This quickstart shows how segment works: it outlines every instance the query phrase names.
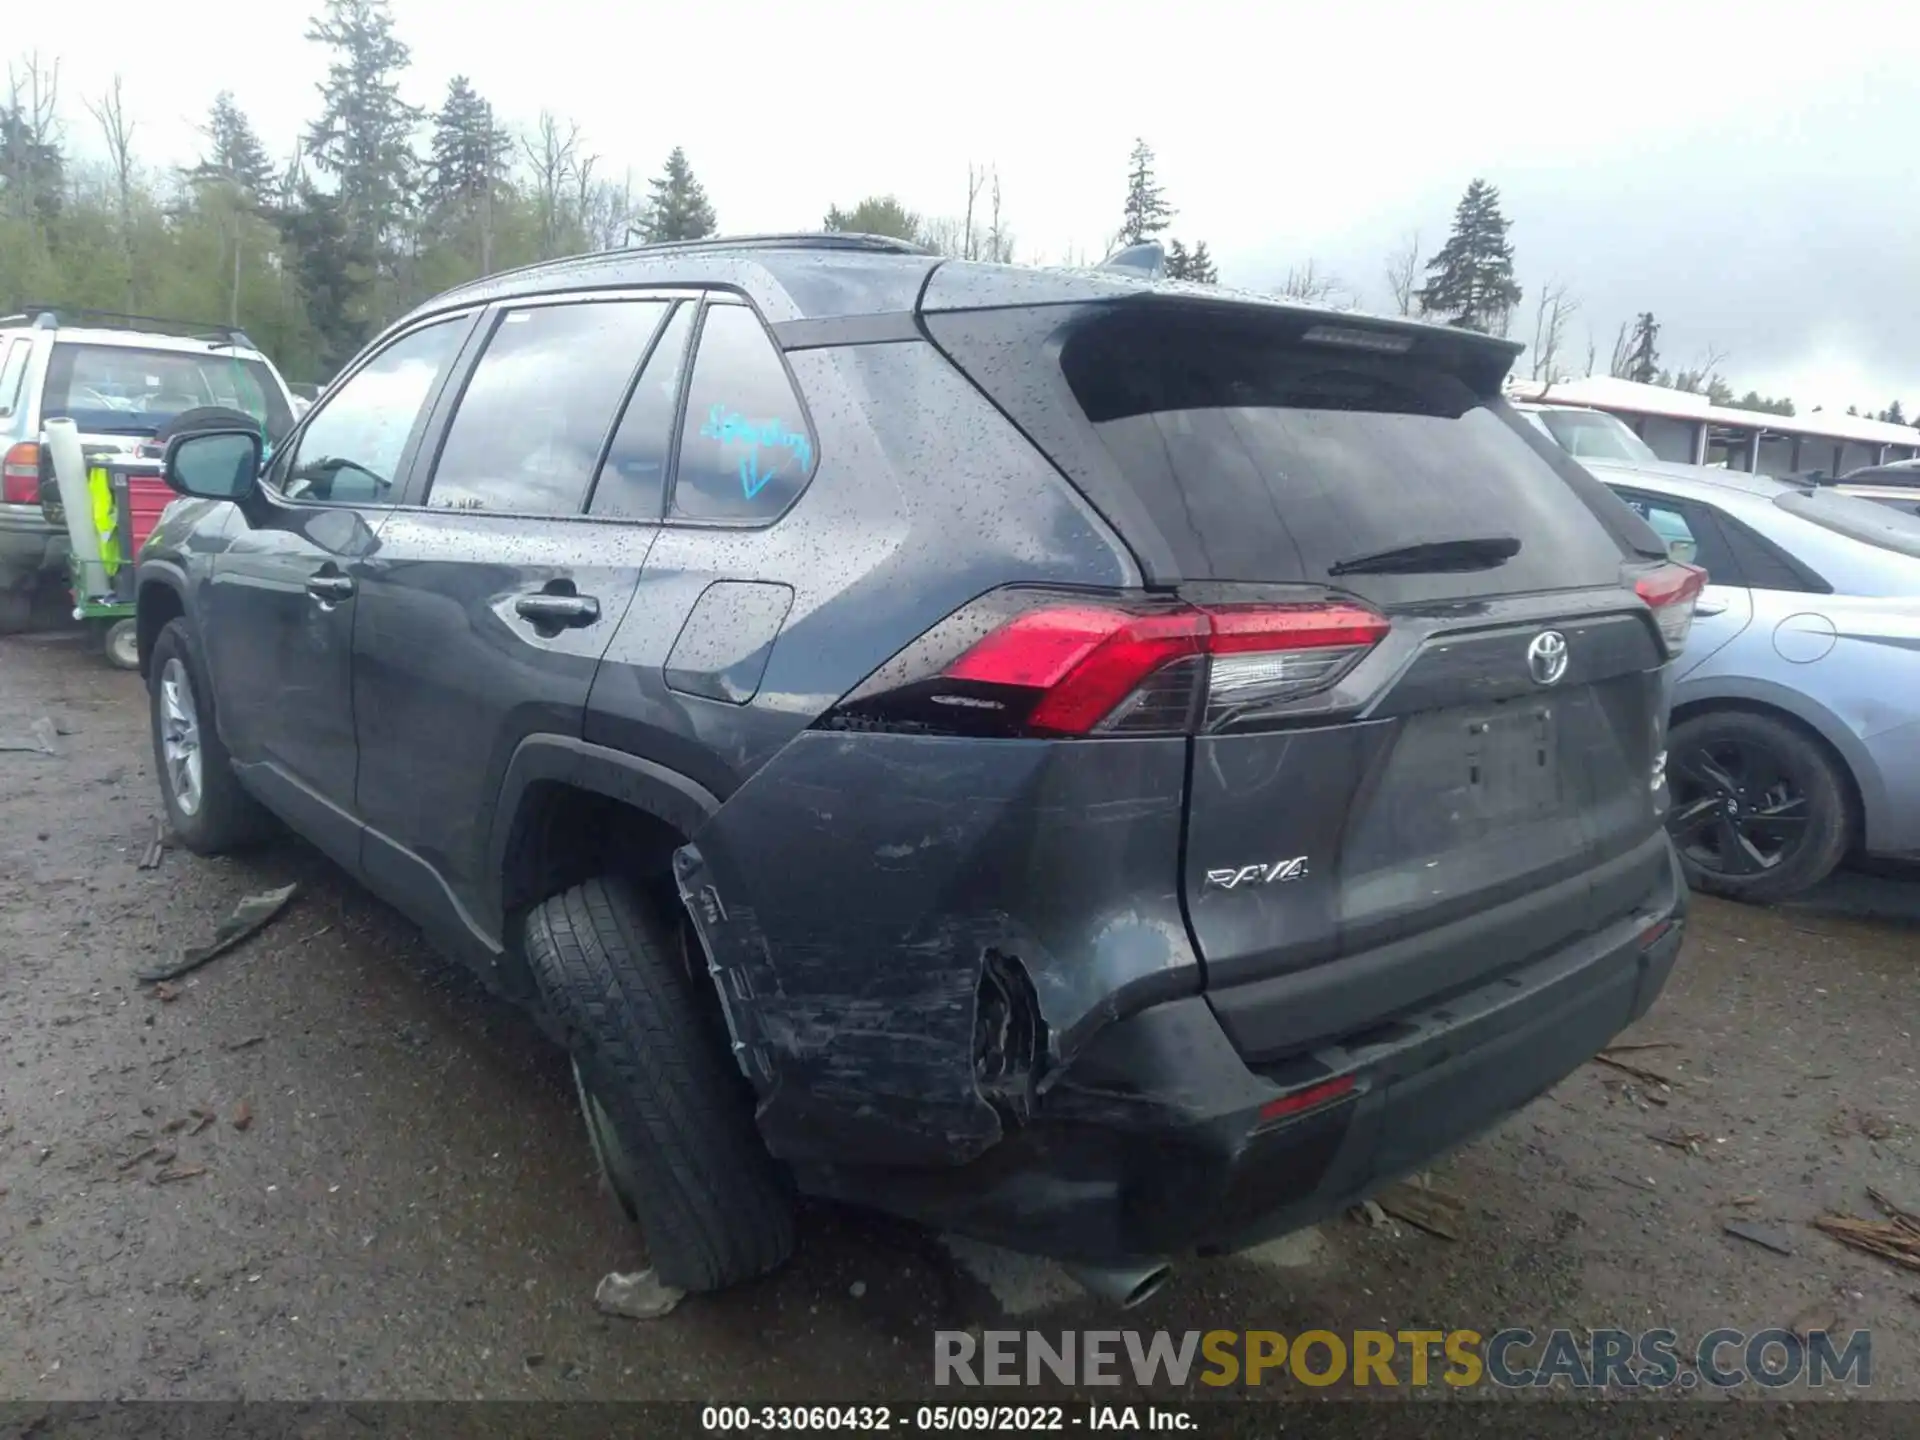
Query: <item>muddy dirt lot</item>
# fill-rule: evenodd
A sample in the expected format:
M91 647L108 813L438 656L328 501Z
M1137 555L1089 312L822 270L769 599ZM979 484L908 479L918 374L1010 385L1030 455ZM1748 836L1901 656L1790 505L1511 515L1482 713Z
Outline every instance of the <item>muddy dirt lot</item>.
M936 1238L866 1215L818 1207L806 1215L800 1257L780 1275L737 1293L689 1300L664 1322L602 1317L591 1298L603 1273L643 1265L641 1242L599 1191L563 1065L532 1028L433 957L412 927L291 839L242 860L203 861L177 849L142 871L157 806L140 684L69 637L0 640L0 741L29 740L36 719L53 721L59 754L0 750L0 1315L0 1397L848 1399L925 1396L935 1327L1099 1328L1121 1323L1046 1266L1020 1261L960 1264ZM1795 1323L1872 1329L1874 1393L1920 1399L1920 1276L1842 1247L1807 1223L1827 1210L1870 1216L1869 1184L1919 1207L1920 1050L1914 1045L1920 931L1897 919L1754 911L1702 900L1675 982L1631 1040L1667 1044L1621 1057L1671 1078L1671 1090L1592 1064L1434 1175L1468 1202L1459 1240L1344 1220L1256 1255L1191 1264L1126 1323L1152 1329L1671 1326L1683 1335ZM302 892L266 932L157 997L132 972L204 940L243 894L296 881ZM1848 883L1897 907L1920 889L1912 878ZM1740 1218L1786 1241L1786 1255L1722 1231Z

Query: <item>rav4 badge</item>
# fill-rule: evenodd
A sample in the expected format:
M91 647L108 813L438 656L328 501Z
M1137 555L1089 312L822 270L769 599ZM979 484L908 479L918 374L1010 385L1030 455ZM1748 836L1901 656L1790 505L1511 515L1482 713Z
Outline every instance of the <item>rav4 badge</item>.
M1247 885L1261 885L1279 882L1290 882L1304 878L1308 872L1308 857L1303 855L1266 864L1256 864L1237 868L1210 869L1206 873L1206 884L1230 890Z

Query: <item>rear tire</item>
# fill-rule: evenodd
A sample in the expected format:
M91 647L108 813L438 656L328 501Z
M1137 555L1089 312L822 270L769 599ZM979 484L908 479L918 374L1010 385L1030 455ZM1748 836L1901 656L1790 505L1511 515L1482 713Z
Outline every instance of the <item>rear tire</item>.
M754 1126L752 1095L701 1012L673 919L623 881L601 877L572 888L534 908L525 923L525 951L544 1001L566 1033L594 1149L616 1197L643 1229L654 1269L661 1282L690 1291L715 1291L771 1271L786 1260L795 1246L795 1222L789 1187Z
M217 855L263 839L272 829L267 812L241 787L214 721L211 694L189 625L178 617L167 624L156 639L150 658L149 709L156 771L170 829L188 849L203 855Z
M1824 745L1788 721L1748 711L1724 710L1695 715L1673 728L1669 738L1669 775L1673 796L1668 824L1692 888L1750 903L1774 903L1811 888L1826 878L1845 855L1853 829L1852 803L1845 777Z

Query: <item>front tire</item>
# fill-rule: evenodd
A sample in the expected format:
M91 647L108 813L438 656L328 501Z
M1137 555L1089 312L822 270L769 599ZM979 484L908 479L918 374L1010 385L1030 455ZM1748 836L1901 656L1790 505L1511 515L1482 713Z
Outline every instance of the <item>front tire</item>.
M575 887L535 907L525 923L525 951L543 999L567 1035L583 1110L602 1171L622 1205L641 1224L655 1272L663 1283L693 1292L719 1290L771 1271L787 1259L795 1245L795 1219L788 1184L754 1128L751 1093L702 1013L674 919L623 881L602 877Z
M1853 827L1851 797L1844 776L1826 748L1805 731L1787 721L1749 711L1727 710L1696 715L1674 727L1669 738L1669 775L1673 798L1667 823L1692 888L1750 903L1771 903L1797 895L1824 880L1845 855Z
M176 617L157 636L150 658L149 680L150 719L156 769L170 829L188 849L205 856L224 853L260 839L271 829L267 814L241 786L213 721L211 694L187 621Z

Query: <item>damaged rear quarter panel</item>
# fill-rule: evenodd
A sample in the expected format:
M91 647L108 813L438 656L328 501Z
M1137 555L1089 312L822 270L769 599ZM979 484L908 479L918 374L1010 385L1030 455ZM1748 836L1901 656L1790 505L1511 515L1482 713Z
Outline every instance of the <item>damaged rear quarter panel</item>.
M721 991L742 1066L760 1094L760 1127L771 1149L786 1160L958 1165L990 1148L1018 1111L989 1102L976 1082L976 998L989 951L1016 961L1030 979L1044 1027L1040 1062L1029 1088L1043 1096L1047 1076L1111 1019L1200 986L1200 972L1181 911L1179 864L1186 753L1184 740L1012 741L824 731L804 733L750 780L676 857L677 878Z

